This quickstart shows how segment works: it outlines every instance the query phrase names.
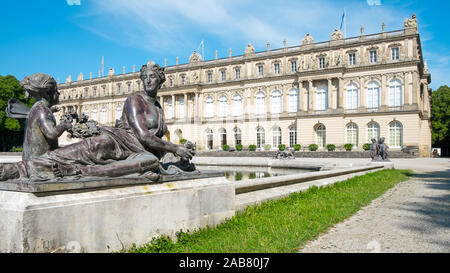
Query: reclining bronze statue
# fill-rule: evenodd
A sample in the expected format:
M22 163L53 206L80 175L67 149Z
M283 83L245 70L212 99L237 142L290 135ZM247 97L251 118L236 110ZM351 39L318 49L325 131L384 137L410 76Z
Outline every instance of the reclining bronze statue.
M22 161L16 163L0 164L0 181L11 180L32 181L48 181L66 179L78 179L82 177L108 177L137 176L146 178L152 181L158 180L161 175L170 175L188 172L193 173L198 172L190 161L195 154L195 146L189 142L184 145L178 145L161 139L167 132L163 110L160 104L156 99L158 91L165 80L164 68L154 63L149 63L141 67L140 75L144 88L143 92L133 94L126 99L121 117L117 120L114 127L98 126L94 123L87 126L88 131L83 131L79 124L72 125L73 119L70 114L62 116L61 122L57 125L52 111L58 102L59 94L55 80L46 74L37 73L24 78L21 83L27 93L36 99L36 103L28 110L17 101L11 101L6 112L11 116L18 118L26 116L27 120ZM83 137L81 141L62 147L58 147L58 138L65 130L76 136ZM86 124L86 117L75 117L81 120Z

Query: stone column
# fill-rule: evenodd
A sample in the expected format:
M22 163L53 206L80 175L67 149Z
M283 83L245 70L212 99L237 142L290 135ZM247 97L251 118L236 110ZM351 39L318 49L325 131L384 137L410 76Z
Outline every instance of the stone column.
M174 95L172 95L172 118L175 119L176 119L176 96Z
M312 111L314 109L314 105L313 103L314 99L313 88L313 80L308 80L308 111Z
M344 103L344 80L341 76L339 79L338 77L339 82L338 87L338 109L343 109Z
M380 109L384 109L387 108L388 104L387 100L389 99L386 80L386 75L382 75L380 95Z
M359 108L364 109L365 109L366 105L366 90L364 84L364 79L363 77L359 77L359 83L358 102Z
M194 110L194 117L196 120L199 116L199 93L197 92L195 92L194 105L193 104Z
M184 119L187 119L188 115L188 98L187 93L184 93Z

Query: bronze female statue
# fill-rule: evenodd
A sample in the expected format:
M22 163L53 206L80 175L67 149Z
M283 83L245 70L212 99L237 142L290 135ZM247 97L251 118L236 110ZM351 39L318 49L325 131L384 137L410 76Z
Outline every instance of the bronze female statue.
M184 162L189 161L194 154L194 149L164 141L161 138L167 131L161 106L156 99L157 92L165 80L164 69L153 63L142 66L140 73L140 77L143 82L144 91L130 96L126 99L121 119L117 120L115 127L100 127L100 134L70 145L47 152L40 156L13 164L8 166L0 164L0 180L19 178L33 180L49 180L60 177L101 176L113 177L136 174L156 181L161 173L173 173L173 168L170 172L160 164L160 159L168 152L178 156ZM192 171L192 165L184 164L188 171ZM174 167L183 172L183 164Z

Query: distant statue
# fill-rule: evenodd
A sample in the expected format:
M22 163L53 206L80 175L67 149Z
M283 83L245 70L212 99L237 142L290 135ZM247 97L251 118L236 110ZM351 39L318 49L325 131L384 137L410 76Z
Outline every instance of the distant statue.
M251 43L248 43L247 47L245 49L245 55L252 54L255 52L255 48L253 47Z
M277 152L275 156L276 159L295 159L295 157L292 151L291 151L287 149L286 150L280 151Z
M413 28L417 29L418 24L417 23L417 19L415 14L413 14L411 18L412 19L407 18L404 23L404 27L407 28Z
M384 137L380 137L377 143L373 137L370 151L370 155L372 159L372 161L389 161L389 157L388 146L384 143L385 139Z
M302 41L302 45L306 45L311 44L314 42L313 38L309 33L305 33L307 34L303 37Z
M149 63L141 68L140 77L144 86L144 91L130 96L126 99L121 118L116 121L116 127L98 126L99 134L85 138L79 142L55 149L55 143L43 154L25 159L19 162L10 164L0 164L0 180L17 180L40 181L60 179L78 179L82 177L118 177L128 175L139 176L154 181L159 179L160 175L172 175L187 172L197 172L194 165L188 161L195 155L195 148L192 143L181 145L174 144L161 139L167 132L167 127L164 120L164 114L161 106L156 99L158 91L165 80L164 69L153 63ZM51 112L48 107L50 98L46 98L35 103L43 109L44 113ZM46 81L39 81L37 92L48 89L56 92L56 88L44 88ZM164 156L168 154L174 154L174 161L164 160ZM90 130L97 129L96 124L92 127L86 126ZM27 132L32 124L28 123ZM49 115L48 120L54 117ZM35 109L31 108L30 114ZM61 127L69 127L67 124ZM41 94L48 94L46 91Z
M343 34L338 28L334 28L336 29L332 32L330 39L330 40L334 41L332 40L340 40L344 38L343 35Z

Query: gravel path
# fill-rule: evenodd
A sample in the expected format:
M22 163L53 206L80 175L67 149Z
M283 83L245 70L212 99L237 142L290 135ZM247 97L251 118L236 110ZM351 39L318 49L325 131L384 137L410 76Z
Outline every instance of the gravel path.
M349 253L362 252L398 252L407 253L450 252L450 164L440 170L426 173L415 174L412 179L398 184L383 195L345 221L336 225L316 240L308 243L304 248L299 250L300 253L337 252Z

